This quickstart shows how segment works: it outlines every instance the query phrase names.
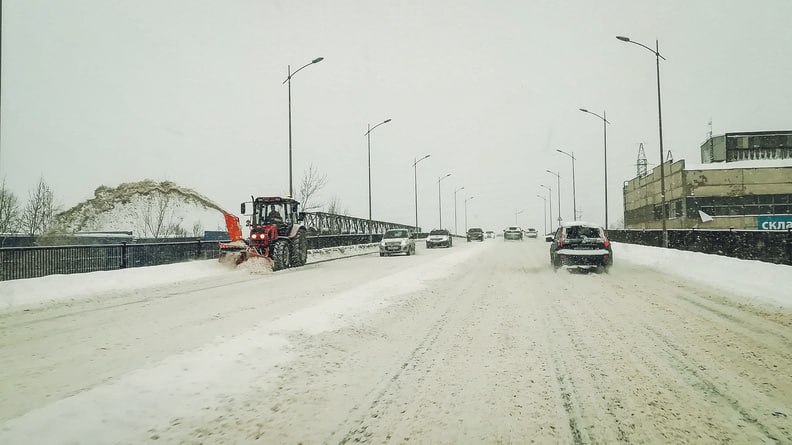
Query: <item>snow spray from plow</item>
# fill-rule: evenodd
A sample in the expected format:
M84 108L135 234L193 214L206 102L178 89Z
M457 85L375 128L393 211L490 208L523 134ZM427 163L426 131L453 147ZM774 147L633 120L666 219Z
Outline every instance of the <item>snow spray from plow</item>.
M180 198L182 201L196 205L205 209L214 209L224 214L230 214L211 200L191 189L178 186L177 184L168 181L158 182L150 180L124 183L115 188L104 186L98 187L94 192L94 197L82 202L71 208L55 216L55 226L62 232L79 232L96 220L100 215L111 211L120 206L132 203L135 198L151 196L157 194L165 196Z

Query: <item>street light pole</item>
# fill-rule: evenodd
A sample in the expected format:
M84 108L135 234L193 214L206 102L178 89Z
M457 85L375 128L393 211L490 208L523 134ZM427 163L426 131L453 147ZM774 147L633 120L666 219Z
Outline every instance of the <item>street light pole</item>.
M522 214L525 211L523 210L518 210L520 211L515 211L515 225L519 227L518 219L518 215Z
M573 221L577 221L576 198L575 170L575 159L574 152L568 153L562 150L558 149L556 151L560 153L564 154L568 156L572 159L572 170L573 192ZM607 221L606 226L607 228Z
M607 125L611 123L606 119L606 114L604 110L602 116L601 116L586 109L580 108L579 110L585 113L595 116L603 121L604 152L604 175L605 183L604 188L605 196L604 194L605 202L605 228L608 229L608 181L607 158Z
M452 175L449 173L444 176L440 176L438 179L438 192L439 214L439 228L441 229L443 228L442 221L442 216L441 195L441 181L446 178Z
M544 201L543 206L543 221L544 229L543 234L547 236L547 199L544 197L540 195L536 195L536 196Z
M560 227L560 225L562 220L561 211L561 203L560 182L560 174L559 172L555 172L548 170L545 171L556 176L557 178L557 182L558 204L557 203L558 210L558 221Z
M553 230L553 226L552 205L552 191L551 187L544 185L539 185L542 187L546 189L547 189L548 193L549 203L549 207L550 225L551 231Z
M291 72L290 65L287 65L287 77L282 84L284 83L288 83L288 119L289 141L289 197L294 197L293 188L293 173L292 150L292 134L291 101L291 79L301 70L310 65L320 62L325 58L319 57L306 64L298 69L293 73Z
M664 158L662 115L660 87L660 59L667 60L659 52L659 42L657 39L655 50L643 44L632 40L628 37L622 36L617 36L617 39L626 42L635 44L648 50L656 56L657 95L658 99L658 118L659 136L660 158L661 189L662 221L662 241L663 247L668 247L667 217L667 211L665 191Z
M459 188L455 189L454 194L454 234L456 235L458 234L457 221L457 192L466 188L464 186Z
M369 243L371 243L373 239L372 228L372 205L371 182L371 167L370 144L370 135L373 130L378 127L391 121L391 119L387 119L373 127L368 123L368 130L365 135L367 138L368 164L368 189L369 219L368 223Z
M467 212L467 203L468 201L473 199L475 197L473 196L470 197L464 200L465 221L465 233L467 234L468 229Z
M413 166L414 168L414 176L415 198L415 227L416 233L419 229L418 220L418 204L417 181L417 164L421 161L431 156L428 154L423 157L419 159L415 158Z

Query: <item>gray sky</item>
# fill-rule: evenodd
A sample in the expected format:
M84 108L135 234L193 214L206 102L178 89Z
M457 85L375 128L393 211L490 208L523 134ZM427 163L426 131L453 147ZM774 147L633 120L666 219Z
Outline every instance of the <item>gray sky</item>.
M610 220L622 218L622 182L634 177L638 143L643 141L650 164L659 161L655 61L651 52L614 38L623 34L652 47L656 38L667 61L661 63L664 139L675 158L696 162L711 118L715 132L792 129L791 1L713 1L313 1L5 0L2 17L2 129L0 175L22 200L41 175L55 189L57 202L66 209L91 196L95 187L145 179L169 180L194 189L232 210L250 196L288 193L288 145L286 73L321 55L325 60L300 72L292 81L295 186L311 162L329 177L322 199L336 195L353 216L367 216L366 126L392 117L393 121L372 132L373 217L412 225L414 219L412 158L432 154L418 166L419 222L426 230L438 225L438 176L452 173L443 183L443 226L453 228L453 189L459 187L459 230L464 226L462 199L469 196L468 224L495 231L513 223L519 209L519 225L542 228L542 184L556 186L556 179L544 170L561 170L562 216L572 219L571 162L555 148L576 152L577 206L584 220L604 222L602 122L577 110L607 111Z

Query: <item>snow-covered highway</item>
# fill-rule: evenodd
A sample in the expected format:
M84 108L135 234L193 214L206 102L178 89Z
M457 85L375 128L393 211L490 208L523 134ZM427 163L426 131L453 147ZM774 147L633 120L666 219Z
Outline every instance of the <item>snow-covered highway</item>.
M792 312L787 305L758 300L736 287L696 282L629 259L630 246L614 246L615 264L610 274L554 273L548 263L547 244L538 239L507 243L500 239L477 243L458 242L452 249L422 249L414 257L359 256L276 273L224 269L214 262L172 266L174 271L194 270L164 283L161 278L147 283L145 270L86 274L80 296L43 304L20 306L22 285L0 283L0 297L15 301L0 312L0 443L344 443L348 442L489 443L792 443ZM792 287L782 266L756 265L775 274L780 285ZM38 301L43 290L30 283L30 299ZM98 275L103 286L89 284Z

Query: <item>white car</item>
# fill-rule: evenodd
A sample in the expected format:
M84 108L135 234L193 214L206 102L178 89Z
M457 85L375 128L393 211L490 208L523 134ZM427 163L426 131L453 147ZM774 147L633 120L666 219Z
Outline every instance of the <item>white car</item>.
M534 228L529 228L527 229L526 229L525 233L528 238L536 238L538 237L538 233L536 229Z
M426 248L432 248L438 246L442 246L450 248L453 244L453 240L448 230L442 229L436 229L431 231L426 239Z
M511 240L509 239L518 240L523 240L523 232L521 228L515 226L511 226L504 230L504 240Z
M385 232L379 246L380 256L389 256L393 254L404 254L408 256L415 254L416 250L414 240L412 239L410 231L406 229L392 229Z

